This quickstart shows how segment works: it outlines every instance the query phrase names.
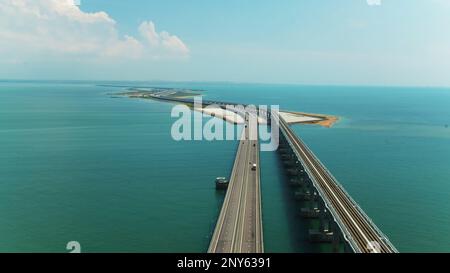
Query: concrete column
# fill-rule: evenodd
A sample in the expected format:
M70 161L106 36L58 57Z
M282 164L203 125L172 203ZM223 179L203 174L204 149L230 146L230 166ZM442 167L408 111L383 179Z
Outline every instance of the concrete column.
M332 248L334 253L338 253L341 252L341 243L344 242L345 244L342 233L339 227L332 217L331 219L330 217L330 227L333 232ZM344 248L345 250L345 245Z
M347 253L352 253L354 252L353 249L352 249L347 241L343 240L344 242L344 252Z
M320 232L324 232L326 228L326 217L325 213L321 210L319 216L320 214L319 218L319 222L320 222L319 226L319 230ZM319 207L320 209L320 206Z

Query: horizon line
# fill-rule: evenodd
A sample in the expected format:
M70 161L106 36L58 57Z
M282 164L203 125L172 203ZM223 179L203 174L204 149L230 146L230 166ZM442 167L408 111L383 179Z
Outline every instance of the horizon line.
M87 79L1 79L0 77L0 82L77 82L81 83L108 82L119 82L152 83L196 83L219 84L226 84L269 85L283 85L306 86L323 86L346 87L383 87L406 88L438 88L449 89L450 86L438 85L424 85L380 84L370 84L340 83L302 83L300 82L296 83L268 82L239 81L215 80L154 80L109 80L101 79L97 80Z

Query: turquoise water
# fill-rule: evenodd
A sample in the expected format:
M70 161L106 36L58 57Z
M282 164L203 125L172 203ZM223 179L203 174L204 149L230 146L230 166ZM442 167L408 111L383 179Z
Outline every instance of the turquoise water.
M170 138L172 104L121 98L110 98L108 93L122 90L118 88L98 86L94 83L0 82L0 252L64 252L67 242L75 240L80 242L84 252L110 251L120 252L205 252L224 196L213 188L215 176L229 176L237 145L236 141L204 141L176 142ZM206 90L206 98L257 104L279 104L283 109L339 115L342 120L331 129L314 126L294 126L295 131L299 134L401 252L450 251L450 127L450 90L435 88L342 87L240 84L174 83L139 83L152 86L193 88ZM307 227L296 215L297 207L285 182L277 153L261 153L264 231L266 252L296 252L315 251L317 247L308 245L305 235Z

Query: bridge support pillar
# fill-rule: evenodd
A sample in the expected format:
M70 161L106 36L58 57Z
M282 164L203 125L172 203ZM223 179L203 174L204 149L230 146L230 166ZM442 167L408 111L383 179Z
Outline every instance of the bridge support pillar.
M344 253L351 253L355 252L353 250L347 241L343 240L344 242Z
M341 244L342 238L341 232L338 226L334 220L334 219L331 218L330 222L331 228L333 231L332 250L335 253L339 253L340 251Z

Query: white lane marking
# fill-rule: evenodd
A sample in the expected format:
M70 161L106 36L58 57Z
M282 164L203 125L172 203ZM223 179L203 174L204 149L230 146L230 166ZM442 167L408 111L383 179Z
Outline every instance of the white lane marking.
M256 236L255 234L256 240L256 251L259 252L263 253L264 251L263 237L262 218L262 214L261 199L262 197L261 193L260 174L260 161L259 152L260 146L259 148L259 143L257 143L256 148L256 159L258 168L256 176L257 176L256 184L256 199L257 205L256 210L257 208L256 215Z
M239 215L240 210L242 201L242 188L243 190L245 180L248 175L248 168L246 167L248 159L249 151L250 151L248 147L250 146L249 143L245 142L247 148L246 148L245 152L244 169L244 173L242 176L241 184L239 194L238 205L236 219L233 231L231 243L231 251L232 253L235 247L235 238L236 236L238 223L240 218ZM244 128L244 132L249 130L247 129L249 128L245 129Z
M216 252L220 236L222 232L223 228L223 224L227 215L229 201L231 198L231 194L234 184L235 180L233 179L237 172L237 168L240 157L240 151L242 147L244 141L240 141L239 143L238 150L238 155L235 160L233 168L231 177L232 181L230 179L230 183L225 197L224 204L221 211L219 215L219 220L217 224L215 225L219 224L219 228L217 231L217 235L214 231L213 238L213 245L211 251L212 253ZM224 246L223 245L222 250L224 250Z
M240 241L238 246L239 250L239 253L242 252L242 245L244 234L245 221L246 211L247 201L248 183L248 178L249 174L248 170L247 170L245 178L243 182L243 186L245 183L244 196L244 203L243 214L241 224L241 234ZM248 169L250 167L248 166L244 168ZM249 145L250 147L252 146L250 145Z
M244 237L245 229L246 210L247 204L247 197L249 182L249 170L247 170L251 167L249 166L246 167L245 178L242 184L245 184L244 195L244 206L242 219L241 224L242 222L241 230L240 243L239 241L238 248L240 254L242 251L242 246ZM248 143L249 145L247 149L248 149L248 156L246 159L248 162L251 157L252 144L251 139L252 139L250 134L255 133L249 128L250 126L251 128L250 123L246 129L248 132L248 139L249 139ZM250 116L249 119L250 121Z

